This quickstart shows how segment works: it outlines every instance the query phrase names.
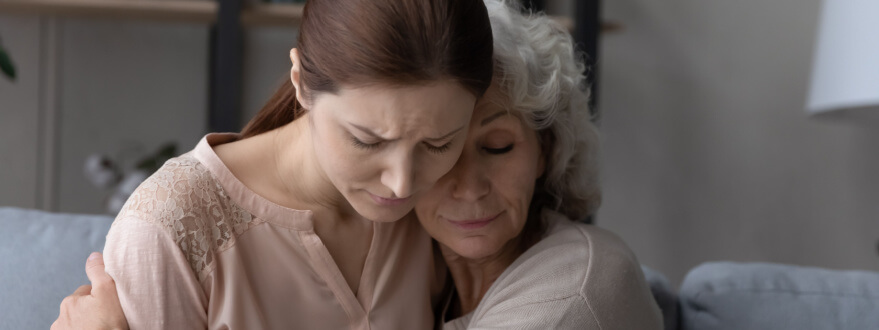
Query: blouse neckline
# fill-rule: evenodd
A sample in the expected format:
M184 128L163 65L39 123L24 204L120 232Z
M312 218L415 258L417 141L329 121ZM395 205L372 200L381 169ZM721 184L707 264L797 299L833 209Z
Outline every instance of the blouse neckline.
M255 216L271 223L295 230L304 231L313 231L313 212L309 210L299 210L290 208L277 204L254 192L238 179L222 161L212 147L242 139L239 133L211 133L204 136L193 150L193 156L206 167L221 185L232 201Z

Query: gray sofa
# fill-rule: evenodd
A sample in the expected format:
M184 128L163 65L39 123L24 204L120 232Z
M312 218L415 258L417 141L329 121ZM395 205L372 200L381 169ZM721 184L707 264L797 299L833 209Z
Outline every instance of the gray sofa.
M47 329L58 316L60 301L81 285L88 283L84 267L86 259L91 252L103 250L105 237L113 218L105 216L58 214L12 208L0 208L0 251L0 329Z
M675 292L663 275L645 267L645 276L665 317L666 329L856 329L879 330L879 273L862 271L839 271L772 264L713 262L694 267L686 277L679 292ZM58 315L59 302L79 286L88 282L83 268L89 252L102 250L105 237L113 217L104 216L60 214L13 208L0 208L0 301L0 329L47 329Z

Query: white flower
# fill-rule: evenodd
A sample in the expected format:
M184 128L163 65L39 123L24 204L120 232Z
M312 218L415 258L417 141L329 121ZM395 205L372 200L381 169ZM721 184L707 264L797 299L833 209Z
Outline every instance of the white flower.
M148 173L144 171L137 170L127 174L122 180L117 188L117 192L124 193L122 194L130 195L136 190L139 185L149 177Z
M119 182L120 176L119 172L115 163L104 155L98 154L92 154L86 158L83 170L85 176L90 183L99 188L108 188Z

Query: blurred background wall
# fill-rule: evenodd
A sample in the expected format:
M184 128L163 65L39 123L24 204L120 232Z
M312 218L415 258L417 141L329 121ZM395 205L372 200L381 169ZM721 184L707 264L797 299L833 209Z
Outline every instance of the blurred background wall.
M598 215L598 224L619 233L634 250L642 262L661 270L678 284L689 268L708 260L766 261L837 268L879 269L879 122L829 122L807 117L805 109L821 0L759 0L719 1L675 0L619 0L604 2L604 18L622 23L624 31L603 37L600 68L601 131L604 139L603 156L604 203Z
M57 18L27 14L0 14L0 39L15 62L18 76L15 82L0 77L0 205L79 213L104 213L110 191L99 189L88 182L83 172L84 160L91 154L104 154L114 159L123 160L129 165L168 142L177 143L178 154L190 150L207 131L210 28L205 25L171 22L82 18ZM295 44L296 30L289 28L253 28L246 30L243 106L247 118L255 114L289 71L289 49Z
M89 213L103 212L105 193L89 184L82 173L85 157L94 152L123 157L156 148L161 143L177 141L185 150L194 146L205 128L207 59L207 28L199 26L111 20L57 19L32 15L0 16L0 37L17 66L18 77L14 83L0 78L0 158L0 205L24 207L66 212Z
M879 123L830 122L809 118L804 111L821 0L749 0L718 2L687 0L605 0L603 18L623 25L623 30L603 36L599 60L604 202L596 222L622 236L644 263L665 273L678 284L688 269L707 260L767 261L827 267L879 270ZM153 150L164 142L175 141L180 152L190 150L207 130L209 27L195 24L63 18L0 14L0 38L17 63L19 78L13 83L0 78L0 205L82 213L102 213L107 192L90 186L82 174L83 161L88 154L124 155ZM244 32L244 117L255 114L289 70L288 49L295 44L295 28L250 28ZM546 2L549 13L566 14L573 10L573 0L559 0Z

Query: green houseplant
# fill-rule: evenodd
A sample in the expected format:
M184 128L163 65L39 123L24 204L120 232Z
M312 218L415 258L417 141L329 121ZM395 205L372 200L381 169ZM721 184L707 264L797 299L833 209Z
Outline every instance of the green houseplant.
M4 47L0 41L0 70L7 78L11 80L15 80L16 74L15 68L11 59Z

